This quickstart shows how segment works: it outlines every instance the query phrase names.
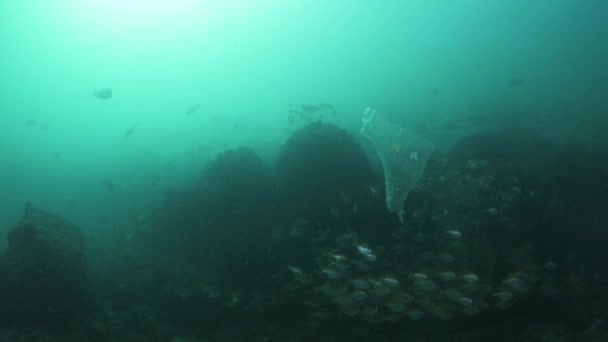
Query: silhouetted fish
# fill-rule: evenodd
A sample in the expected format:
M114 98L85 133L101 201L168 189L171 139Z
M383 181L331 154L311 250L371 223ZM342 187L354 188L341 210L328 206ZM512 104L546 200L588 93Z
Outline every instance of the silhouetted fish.
M27 127L33 127L37 125L38 124L37 120L30 118L26 120L25 119L24 125Z
M432 96L436 96L440 95L440 90L437 88L430 88L432 89L428 89L428 95Z
M110 180L106 179L102 179L99 183L102 188L107 191L113 193L114 191L114 186L112 182Z
M130 127L126 130L123 137L126 138L130 137L138 126L139 125L139 121L137 121Z
M200 105L194 105L187 110L185 114L187 116L189 116L196 113L200 107Z
M521 86L525 84L525 80L521 79L512 79L509 83L510 86L513 87L517 87Z
M113 93L112 88L108 87L103 87L105 88L95 89L92 95L100 99L105 100L112 98Z

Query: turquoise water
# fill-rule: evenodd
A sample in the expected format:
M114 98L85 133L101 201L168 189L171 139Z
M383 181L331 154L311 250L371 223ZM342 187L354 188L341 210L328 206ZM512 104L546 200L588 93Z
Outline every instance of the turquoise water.
M518 1L497 3L484 1L384 1L377 5L367 1L257 1L150 1L56 1L43 4L35 1L8 1L2 4L1 40L2 44L0 120L2 171L1 187L12 196L2 206L3 227L17 219L25 199L86 220L99 209L98 179L111 177L119 184L134 176L144 183L154 176L165 186L178 182L216 153L228 147L247 145L271 159L294 126L287 123L288 104L330 102L339 112L328 120L357 131L362 110L370 106L404 119L432 122L468 113L475 115L503 115L497 107L512 107L525 116L541 112L572 118L587 106L599 106L586 101L591 81L605 88L608 27L603 20L608 5L601 1ZM104 102L91 96L95 88L113 87L114 98ZM136 184L121 186L125 202L143 190ZM67 208L62 203L73 197L78 199L80 209ZM132 137L123 138L124 132L136 122L141 122ZM195 104L201 106L193 116L184 115ZM510 87L511 80L523 80L522 86ZM29 120L37 122L31 127L24 123ZM605 101L596 95L591 101Z
M586 146L605 145L608 80L608 2L599 0L481 1L408 1L318 0L300 1L92 0L24 1L8 0L0 3L0 236L4 236L20 220L26 201L76 222L92 242L129 236L134 225L149 218L170 191L189 186L205 165L227 149L249 147L266 162L272 165L285 142L296 130L318 120L346 129L358 142L364 108L373 107L397 126L407 127L433 143L442 152L470 133L498 128L519 127L551 143L579 142ZM102 99L94 93L104 88L112 88L112 98Z

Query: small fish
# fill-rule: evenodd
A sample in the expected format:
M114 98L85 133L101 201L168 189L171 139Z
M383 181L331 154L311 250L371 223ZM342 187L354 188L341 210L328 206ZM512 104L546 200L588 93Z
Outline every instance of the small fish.
M340 218L340 213L338 209L334 207L330 207L330 212L333 217L337 219Z
M508 301L502 301L497 304L496 303L496 308L503 310L505 310L511 307L512 306L512 302Z
M555 262L549 261L551 262L547 262L543 267L544 270L549 271L555 270L557 268L557 264Z
M529 287L524 280L517 277L510 277L503 282L513 289L517 291L523 292L527 292L529 289Z
M351 280L351 283L356 289L361 290L366 290L370 288L370 284L367 280L363 279L355 279Z
M517 78L510 80L509 85L512 87L517 87L521 86L525 84L525 80Z
M403 314L401 313L395 313L397 312L393 313L383 317L382 321L392 324L394 324L402 320L403 316Z
M109 192L113 193L115 189L113 184L110 180L106 179L102 179L99 183L102 188L108 192Z
M465 315L469 316L473 316L478 314L480 311L479 309L473 306L466 306L462 311Z
M446 231L447 235L451 237L456 239L461 237L462 235L463 234L459 231L455 230L448 230L450 231Z
M200 105L196 104L198 105L191 106L185 113L186 116L189 116L194 114L199 110L200 106Z
M353 301L355 300L348 296L341 296L334 299L335 302L342 306L354 306L355 302Z
M474 274L470 273L471 274L465 274L460 277L466 282L470 284L473 284L478 282L479 280L478 276Z
M326 295L331 296L339 296L344 295L347 289L344 285L337 282L329 282L317 288L319 291Z
M350 293L350 296L354 301L359 302L364 301L366 300L368 296L367 296L366 292L365 292L361 290L357 290Z
M446 271L446 272L439 273L438 276L441 279L445 281L451 281L457 278L455 273L450 271Z
M395 288L399 286L400 284L398 280L394 278L390 277L387 277L382 279L382 283L386 286L390 288Z
M439 254L438 260L445 263L451 263L455 261L455 259L451 254L445 253L440 255Z
M314 105L300 105L300 107L304 112L311 113L311 114L316 112L320 110L320 109L318 106Z
M432 96L436 96L440 95L441 92L440 89L434 88L432 88L427 90L428 95Z
M371 306L366 306L361 312L362 315L367 316L374 316L378 311L378 307L369 305Z
M341 271L345 271L349 269L351 265L349 261L348 263L348 260L340 260L332 263L331 265L335 267Z
M369 271L373 266L371 263L365 260L357 260L353 262L356 267L361 270L365 271Z
M137 121L126 130L123 136L125 138L127 138L131 136L134 132L138 126L140 122L138 121Z
M376 299L380 299L385 296L389 294L391 291L390 289L381 283L380 282L376 282L375 284L374 282L374 287L370 292L369 290L370 295L374 296Z
M402 303L394 302L390 302L384 305L390 310L388 311L397 312L403 312L405 308L405 305Z
M425 313L419 310L410 310L405 313L411 321L412 320L419 320L425 317Z
M362 245L357 245L356 247L360 255L361 254L367 261L371 261L372 262L377 260L377 258L370 248L366 247Z
M390 301L394 303L401 303L406 304L412 302L414 299L414 297L404 292L402 292L392 297Z
M331 257L334 261L347 261L347 258L341 255L336 254L332 254Z
M340 194L342 198L342 200L344 204L344 205L348 205L349 204L351 200L350 196L349 196L343 192L341 191L340 190Z
M447 289L442 291L443 296L444 296L449 299L455 301L457 301L459 298L465 296L457 289Z
M490 208L486 210L488 214L493 215L497 215L498 213L498 209L494 208Z
M464 296L456 299L456 302L463 306L470 306L473 304L473 300L471 298Z
M355 306L345 305L340 308L340 312L345 315L350 316L355 316L360 312L359 308Z
M71 206L76 204L77 202L77 198L73 196L68 196L63 199L63 200L66 205Z
M413 273L411 276L416 280L427 280L428 278L428 276L426 274L422 273Z
M113 94L112 88L108 87L103 87L105 88L96 89L94 90L93 95L95 97L102 100L107 100L112 98Z
M339 272L334 270L328 269L322 271L329 279L333 280L340 279L342 278L342 274Z
M438 288L436 284L432 281L427 279L428 280L424 280L416 281L414 284L414 289L420 292L428 292L436 290Z
M290 266L288 266L289 271L291 272L294 277L300 277L304 275L303 271L296 267Z
M33 127L37 125L38 123L39 122L35 119L30 118L26 120L25 119L24 125L27 127Z
M512 299L513 298L513 294L511 292L507 291L500 291L502 292L498 292L493 295L495 297L501 301L508 301Z
M332 316L333 314L329 309L323 308L314 314L313 317L319 319L326 319Z
M367 187L372 196L376 196L378 194L378 190L375 186L369 185Z
M325 103L321 103L320 102L319 107L325 108L330 110L334 110L336 108L333 105Z

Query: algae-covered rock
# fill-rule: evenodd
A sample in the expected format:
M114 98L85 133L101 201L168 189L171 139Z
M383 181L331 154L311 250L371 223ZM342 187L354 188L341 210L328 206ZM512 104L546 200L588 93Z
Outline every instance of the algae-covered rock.
M276 165L276 172L279 201L282 205L281 210L296 218L306 217L311 220L326 221L327 216L332 216L330 208L335 207L340 204L348 204L348 208L339 208L344 212L352 212L354 203L365 195L369 194L369 186L374 185L377 180L372 167L362 148L348 132L334 125L317 122L308 125L296 131L284 144L277 158Z
M21 326L41 325L54 330L66 329L84 315L90 307L87 280L87 264L85 256L85 241L83 233L77 226L61 217L50 214L27 203L22 220L8 234L8 248L4 259L6 279L6 300L3 304L3 315L5 320L9 320Z
M268 277L262 276L271 239L270 235L275 213L273 190L268 168L263 161L253 150L246 148L229 149L220 154L203 169L199 178L187 188L167 197L154 224L148 231L143 233L143 239L151 247L171 253L213 269L219 274L235 283L263 287L268 286L264 283Z

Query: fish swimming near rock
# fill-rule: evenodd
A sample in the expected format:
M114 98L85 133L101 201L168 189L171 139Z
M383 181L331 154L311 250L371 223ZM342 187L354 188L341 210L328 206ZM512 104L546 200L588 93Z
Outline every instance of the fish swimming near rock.
M113 94L112 88L108 87L103 87L105 88L96 89L94 90L93 95L95 97L102 100L107 100L112 98Z

